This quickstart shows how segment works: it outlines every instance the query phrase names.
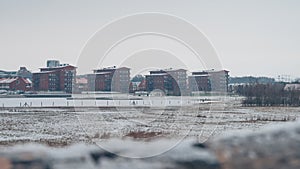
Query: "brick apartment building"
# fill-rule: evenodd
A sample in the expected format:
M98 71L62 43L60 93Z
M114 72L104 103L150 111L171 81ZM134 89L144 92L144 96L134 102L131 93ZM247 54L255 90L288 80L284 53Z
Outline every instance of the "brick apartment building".
M75 81L76 73L76 67L66 64L59 64L59 61L54 60L56 61L47 61L47 67L45 68L40 68L40 72L34 73L33 74L33 87L35 91L62 91L68 93L72 93L73 86Z
M224 93L228 92L228 91L229 71L225 70L218 70L220 71L212 70L206 70L208 71L196 72L192 72L192 74L193 75L189 76L189 88L191 92L200 91L207 91L220 92Z
M0 90L15 91L30 91L32 88L32 83L30 79L21 77L10 77L8 78L0 78Z
M93 71L93 74L88 74L88 87L90 91L105 91L109 92L112 91L124 93L128 93L129 92L130 78L130 69L126 67L122 67L118 68L114 67L110 67L101 69L97 69Z
M220 71L212 70L208 70L210 81L211 85L211 89L212 91L221 92L225 93L228 92L229 75L229 71L225 70L218 70Z
M211 85L209 76L208 72L192 72L192 76L189 76L188 79L189 88L190 92L202 91L206 92L207 91L211 91Z
M168 70L164 70L150 71L150 75L146 75L146 89L149 93L154 90L158 89L162 91L167 95L171 95L178 96L187 94L187 71L183 69L170 69Z

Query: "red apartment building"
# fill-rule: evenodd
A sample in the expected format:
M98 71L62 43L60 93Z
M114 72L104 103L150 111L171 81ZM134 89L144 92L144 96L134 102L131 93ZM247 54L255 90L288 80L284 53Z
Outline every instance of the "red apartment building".
M187 94L187 74L185 69L167 69L169 70L164 70L150 71L150 75L146 75L146 89L149 93L154 90L158 89L162 91L167 95L172 95L176 96L185 95Z
M33 87L35 91L62 91L68 93L72 93L72 90L74 85L76 74L76 67L66 64L61 64L60 65L58 61L47 61L47 66L49 67L44 68L40 68L40 72L34 73L33 74ZM51 63L54 62L53 64Z
M209 71L196 72L192 72L192 75L188 77L189 81L189 89L191 92L206 91L222 92L224 93L228 92L228 87L229 71L225 70L216 71L214 70L207 70Z
M110 67L101 69L94 70L93 73L88 75L88 82L89 90L92 91L108 91L106 92L112 91L124 93L128 93L129 92L130 78L130 69L126 67L122 67L118 68L114 67Z
M210 70L206 71L208 72L211 85L211 90L217 92L225 93L228 92L229 75L229 71L225 70Z
M206 72L192 72L192 76L189 76L188 78L189 88L190 92L205 91L211 91L211 86L209 76L210 75Z

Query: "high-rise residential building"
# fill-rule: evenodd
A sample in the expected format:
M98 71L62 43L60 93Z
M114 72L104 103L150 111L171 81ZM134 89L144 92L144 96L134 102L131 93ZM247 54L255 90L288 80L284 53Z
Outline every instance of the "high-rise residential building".
M33 87L35 91L62 91L68 93L72 93L72 90L75 83L76 71L76 67L66 64L53 64L48 61L47 62L47 67L45 68L40 68L40 72L33 73Z
M112 91L116 92L127 93L129 92L130 78L130 69L126 67L122 67L118 68L114 67L110 67L101 69L97 69L93 71L93 74L88 74L88 87L90 91L108 91L106 92Z
M213 70L208 70L207 72L209 73L209 77L211 85L211 89L212 91L221 92L228 92L229 75L229 71L225 70L217 70L219 71Z
M205 91L203 92L211 91L211 85L209 76L208 72L192 72L192 75L188 77L189 91L192 92Z
M176 96L185 95L187 94L187 74L185 69L169 69L167 70L162 70L150 71L150 75L146 75L146 89L149 93L152 91L157 90L161 90L166 95L172 95Z
M220 71L212 70L205 70L207 71L196 72L192 72L192 74L193 75L189 76L189 87L191 92L196 91L209 91L225 93L228 92L229 72L230 71L224 70L218 70Z

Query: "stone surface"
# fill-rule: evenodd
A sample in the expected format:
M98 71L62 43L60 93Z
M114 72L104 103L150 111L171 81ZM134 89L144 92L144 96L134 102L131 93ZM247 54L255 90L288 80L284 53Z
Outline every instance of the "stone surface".
M171 140L165 139L154 140L151 147L146 141L142 147L136 140L115 140L111 139L104 144L98 145L75 145L63 148L53 148L35 144L14 146L5 148L0 151L0 169L23 169L27 168L34 169L80 169L84 168L95 169L99 169L103 168L108 169L141 169L139 168L148 169L152 168L163 169L253 169L300 169L300 122L292 122L270 127L257 132L240 131L221 136L204 144L197 143L191 140L185 140L166 151L161 151L161 153L155 154L161 148L165 145L170 144ZM112 146L111 151L104 151L108 146ZM154 156L145 157L145 150L147 155L151 154Z
M175 169L173 168L188 169L200 168L207 169L219 169L220 167L215 156L209 151L194 145L195 141L184 141L179 145L168 151L153 157L139 158L131 158L117 155L117 154L106 151L97 146L85 145L76 145L66 148L57 149L34 144L9 148L1 152L0 157L0 161L1 167L12 168L18 168L23 169L27 168L42 169L80 169L84 168L95 169L101 168L118 169L120 168L125 169L138 169L142 168L149 169L155 168L162 169ZM113 151L141 151L138 149L129 149L135 146L136 142L132 141L113 140L113 144L122 142L125 149L119 149L117 148ZM154 143L159 147L160 144L165 144L169 140L160 140ZM148 151L152 151L150 147Z
M226 136L222 136L210 142L209 145L214 151L218 158L224 169L293 169L300 169L300 122L296 122L294 123L288 123L276 126L271 126L258 132L253 133L251 132L238 132L232 133Z
M181 169L219 169L220 167L215 156L208 150L202 148L202 147L195 145L195 142L186 140L170 150L162 154L148 158L129 158L119 157L115 159L101 161L100 168L123 168L128 169L137 168L150 169L154 168L165 169L172 169L176 168ZM157 142L157 144L161 144L168 140L161 140L163 141ZM151 149L148 150L151 151Z

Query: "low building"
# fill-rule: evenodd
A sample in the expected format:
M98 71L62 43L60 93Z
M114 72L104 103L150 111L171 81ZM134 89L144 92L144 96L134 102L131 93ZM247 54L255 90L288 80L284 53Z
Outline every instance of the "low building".
M141 82L130 82L130 87L129 85L130 91L129 89L130 93L134 93L134 92L139 90L138 87Z
M187 74L185 69L169 69L167 70L162 70L150 71L150 75L146 75L146 89L149 93L156 90L160 90L166 94L164 95L173 95L175 96L186 95L187 91Z
M286 84L284 88L285 91L300 91L300 84L299 83L295 83L293 84Z
M137 87L138 91L146 91L146 80L145 79L140 82L142 83L139 83L138 88Z
M32 83L30 79L21 77L11 77L9 78L0 78L0 90L15 91L30 91L32 88Z
M93 71L93 74L89 74L87 75L88 79L88 87L90 91L105 91L109 92L111 91L123 93L127 93L129 92L130 78L130 69L126 67L122 67L118 68L114 67L110 67L101 69L97 69Z
M141 81L131 82L130 83L130 93L134 93L144 91L146 91L146 81L145 79Z
M76 82L74 92L76 93L80 93L84 91L88 91L88 79L85 77L76 77Z
M44 68L40 68L40 72L33 73L33 87L35 91L62 91L67 93L71 93L75 83L76 71L76 67L66 64L61 64L53 66L54 65L49 65L47 61L47 63L48 67Z

